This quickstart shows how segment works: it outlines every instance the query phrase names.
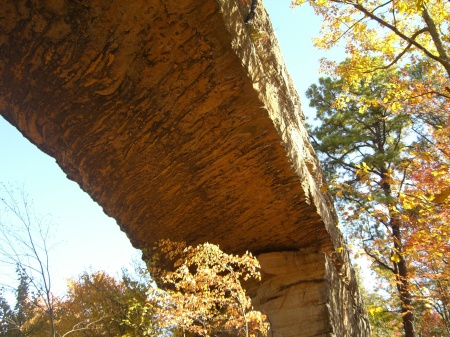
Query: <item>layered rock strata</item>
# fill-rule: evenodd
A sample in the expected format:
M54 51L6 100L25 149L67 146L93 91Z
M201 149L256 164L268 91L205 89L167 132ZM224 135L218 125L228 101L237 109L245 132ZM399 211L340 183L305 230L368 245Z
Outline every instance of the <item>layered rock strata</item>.
M226 252L241 253L247 250L257 253L305 249L328 257L328 264L335 272L325 273L327 282L336 286L343 280L352 297L359 296L346 254L336 254L335 249L343 246L329 196L321 192L323 180L319 164L308 141L299 100L285 67L268 17L262 5L258 4L256 20L246 26L243 22L251 6L240 0L141 0L125 2L121 0L3 0L0 5L0 113L38 147L54 158L67 175L103 207L106 214L115 218L135 247L148 251L158 239L168 238L194 244L207 241L219 244ZM323 317L329 322L331 331L337 330L345 309L345 295L338 290L333 303ZM365 320L359 306L353 313L354 320Z
M270 336L279 337L293 336L300 337L321 336L326 337L337 336L341 337L354 336L368 336L369 326L367 320L361 319L365 316L364 307L355 289L350 289L348 283L339 276L333 263L324 253L303 251L295 252L279 252L262 254L258 258L261 264L263 275L263 281L253 296L253 303L255 308L267 314L270 319L271 325Z

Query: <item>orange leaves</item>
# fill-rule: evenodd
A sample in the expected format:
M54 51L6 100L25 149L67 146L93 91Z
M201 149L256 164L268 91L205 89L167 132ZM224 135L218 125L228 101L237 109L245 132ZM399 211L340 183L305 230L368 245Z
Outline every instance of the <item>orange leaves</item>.
M443 191L438 194L435 195L433 199L434 202L439 203L443 203L445 202L448 197L449 199L450 193L450 186L443 190Z
M450 193L449 144L448 132L444 139L439 131L447 129L448 121L448 116L441 128L437 128L431 135L436 146L426 151L417 151L410 153L416 157L409 168L410 185L399 197L404 210L404 220L408 225L408 229L405 233L405 253L410 262L411 279L418 287L415 291L418 300L431 306L434 310L430 311L429 316L440 310L440 304L450 296L450 272L447 261L450 257L450 201L448 197ZM438 325L450 327L450 321L447 316L432 316ZM425 322L421 322L423 329L429 329Z
M450 3L445 1L429 1L407 0L384 2L376 0L362 1L330 1L308 1L324 19L321 35L316 41L316 46L326 50L343 40L349 58L340 64L322 61L326 72L335 78L319 79L320 86L312 85L307 93L311 106L317 108L317 117L323 124L310 130L315 148L321 158L328 176L335 181L329 184L329 190L335 197L343 228L357 246L374 261L374 269L381 278L391 281L389 294L404 302L400 308L409 307L416 292L408 281L423 285L431 294L443 279L424 271L437 270L449 280L450 274L441 270L449 259L450 243L450 165L450 97L448 87L450 68L448 61L437 60L433 57L440 52L448 60L449 41ZM413 320L409 308L403 317L405 325L411 325ZM432 39L430 34L434 25L438 29ZM439 39L444 47L445 51L438 51Z

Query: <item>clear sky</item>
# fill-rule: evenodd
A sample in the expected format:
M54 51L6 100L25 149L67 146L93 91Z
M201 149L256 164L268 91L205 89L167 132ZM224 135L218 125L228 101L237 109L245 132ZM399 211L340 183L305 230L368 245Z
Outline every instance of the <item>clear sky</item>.
M62 288L66 278L77 275L86 269L105 270L113 274L118 273L122 267L128 266L131 259L139 255L131 246L124 233L120 231L114 220L106 216L98 205L72 181L68 180L52 158L39 151L35 146L22 137L20 133L0 117L0 182L16 185L24 185L26 191L34 201L34 209L41 214L51 214L55 224L55 240L57 244L50 253L52 260L53 278L57 288ZM269 13L287 65L302 100L303 109L308 116L315 113L309 109L304 93L311 84L317 81L318 76L319 58L325 56L313 48L311 38L319 34L320 18L315 16L311 9L306 6L292 11L289 0L265 0L265 5Z

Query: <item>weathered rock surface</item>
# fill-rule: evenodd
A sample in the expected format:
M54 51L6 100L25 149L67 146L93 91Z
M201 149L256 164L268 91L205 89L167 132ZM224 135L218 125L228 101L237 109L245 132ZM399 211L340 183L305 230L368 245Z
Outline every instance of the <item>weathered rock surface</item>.
M116 218L137 248L146 247L158 239L168 237L193 243L209 240L230 251L241 252L249 249L255 252L308 247L330 251L332 247L329 230L315 207L326 210L307 166L317 166L304 131L298 98L290 82L273 38L260 50L255 47L249 29L242 21L248 9L238 7L239 1L164 1L65 1L61 0L29 2L2 1L3 19L1 42L1 110L4 117L19 128L27 138L56 159L65 172L102 205L106 213ZM270 22L264 22L261 31L272 34Z
M264 7L258 6L257 20L249 26L243 23L250 6L239 0L141 0L125 2L121 0L2 0L0 6L0 113L43 151L54 157L63 170L100 204L106 213L116 219L135 247L145 249L161 238L186 241L191 244L207 241L219 244L224 251L241 253L247 250L257 253L304 249L331 255L342 243L329 197L319 191L323 181L319 165L307 138L299 100L286 70ZM332 282L349 277L353 296L359 296L345 255L333 254ZM325 316L331 326L336 327L342 316ZM344 294L337 292L336 309L342 310Z
M368 322L362 318L366 314L360 310L364 307L356 293L337 273L334 265L324 253L303 251L295 252L279 252L262 254L258 258L261 264L263 275L263 281L253 297L253 305L259 310L267 314L271 321L271 332L274 337L341 336L365 336L369 329Z

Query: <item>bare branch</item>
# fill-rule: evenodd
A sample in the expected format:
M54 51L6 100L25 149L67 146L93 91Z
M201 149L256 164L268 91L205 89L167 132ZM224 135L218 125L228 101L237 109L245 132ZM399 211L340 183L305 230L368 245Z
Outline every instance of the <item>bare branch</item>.
M71 330L67 332L62 335L58 334L59 335L62 337L68 336L69 334L81 331L88 330L94 325L98 323L106 317L104 316L103 316L97 320L88 323L84 326L82 327L78 327L85 323L86 322L81 322L76 324Z

